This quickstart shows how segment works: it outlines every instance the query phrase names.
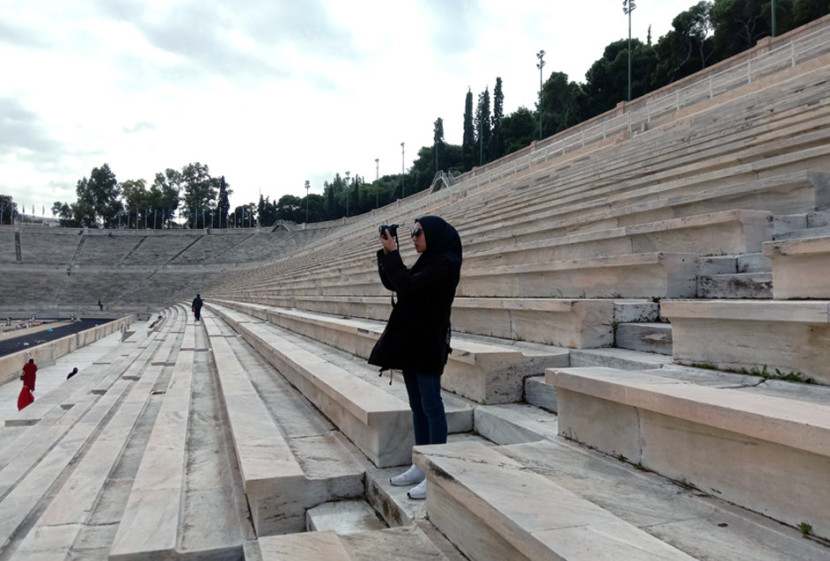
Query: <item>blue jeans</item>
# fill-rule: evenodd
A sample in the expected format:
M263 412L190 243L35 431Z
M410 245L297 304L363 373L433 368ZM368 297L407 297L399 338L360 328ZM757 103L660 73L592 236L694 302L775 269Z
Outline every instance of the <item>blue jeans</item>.
M444 406L441 395L441 376L423 374L416 371L404 371L403 375L408 395L410 407L412 411L415 445L440 444L446 443L448 430Z

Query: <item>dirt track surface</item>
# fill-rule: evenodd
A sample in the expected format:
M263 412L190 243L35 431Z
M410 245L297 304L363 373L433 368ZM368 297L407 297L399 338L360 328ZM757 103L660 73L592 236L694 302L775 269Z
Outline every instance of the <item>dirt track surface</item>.
M62 320L53 320L57 323L45 325L43 330L21 330L21 332L28 332L16 337L0 339L0 357L45 343L88 329L111 322L114 319L96 318L94 319L85 319L75 322L66 322Z

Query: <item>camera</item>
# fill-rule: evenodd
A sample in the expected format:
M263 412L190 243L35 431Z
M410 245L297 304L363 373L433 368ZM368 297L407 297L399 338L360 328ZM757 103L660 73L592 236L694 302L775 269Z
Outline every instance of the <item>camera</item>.
M388 231L390 236L395 237L397 236L397 230L400 225L394 224L388 225L384 224L379 227L379 231L382 237L385 231Z

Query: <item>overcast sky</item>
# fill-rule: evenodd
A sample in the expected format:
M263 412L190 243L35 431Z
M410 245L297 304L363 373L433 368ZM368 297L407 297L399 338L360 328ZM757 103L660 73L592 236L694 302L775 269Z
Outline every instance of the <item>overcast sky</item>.
M421 146L432 145L433 122L441 116L447 142L460 144L465 95L470 87L475 99L487 86L492 94L496 77L502 77L505 115L522 106L533 109L539 86L536 52L546 50L544 76L559 70L578 83L609 42L628 37L628 22L620 0L351 0L2 0L0 10L0 194L12 195L18 204L48 211L55 200L75 202L75 183L106 162L120 181L145 178L150 186L156 173L197 161L208 165L212 176L225 176L233 191L232 206L257 201L260 193L275 200L285 194L305 196L304 180L310 180L313 193L322 193L323 182L348 171L374 181L378 158L380 175L400 173L403 161L408 169ZM692 0L637 0L632 17L632 36L645 41L650 24L654 42L671 28L671 20L696 2Z

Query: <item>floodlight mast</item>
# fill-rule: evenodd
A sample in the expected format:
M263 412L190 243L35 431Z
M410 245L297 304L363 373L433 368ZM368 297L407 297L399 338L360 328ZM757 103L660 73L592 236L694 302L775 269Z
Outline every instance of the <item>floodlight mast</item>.
M540 50L536 55L539 61L537 65L538 70L539 68L540 74L539 106L539 139L542 140L542 122L543 100L543 74L542 70L545 65L545 62L543 58L546 54L544 50Z
M632 97L632 83L631 79L632 75L631 48L631 13L636 7L635 0L623 0L623 12L628 15L629 34L628 39L628 101L631 101Z

